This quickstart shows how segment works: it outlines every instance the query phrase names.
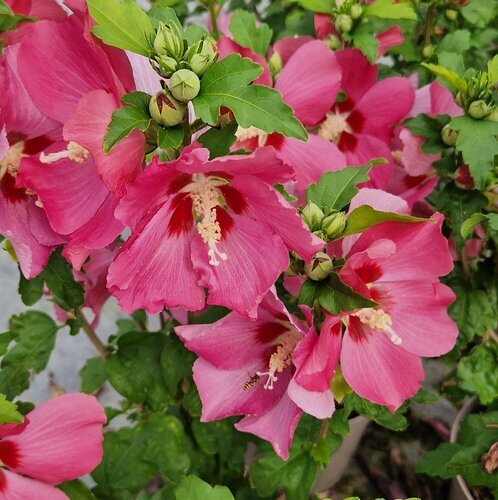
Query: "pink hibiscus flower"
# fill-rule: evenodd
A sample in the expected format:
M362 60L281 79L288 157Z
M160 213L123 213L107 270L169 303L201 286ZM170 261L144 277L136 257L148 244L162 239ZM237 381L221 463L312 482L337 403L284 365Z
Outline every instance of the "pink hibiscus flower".
M117 216L134 231L109 269L108 287L126 312L145 307L150 313L157 313L165 306L169 308L184 307L190 310L201 310L205 303L204 286L209 290L208 304L224 305L244 315L255 318L257 306L289 262L288 251L292 249L308 261L322 247L323 242L310 233L295 210L272 188L273 184L291 179L294 172L278 159L273 148L259 148L254 154L222 157L209 161L209 151L194 145L185 149L178 160L168 163L158 163L157 156L143 174L129 187L116 212Z
M0 460L5 468L0 469L0 497L8 499L33 499L60 500L69 498L63 493L52 485L75 479L90 472L100 463L102 456L102 427L106 420L104 411L93 396L75 393L63 395L45 402L27 415L23 424L16 425L8 424L0 425Z
M347 315L345 337L337 336L335 342L342 344L340 360L344 378L357 394L373 402L383 405L394 411L407 399L417 393L424 375L420 357L439 356L449 351L454 345L458 331L454 323L447 314L447 306L455 300L455 296L449 288L439 282L439 278L449 273L453 266L447 240L441 233L443 217L436 213L431 221L414 223L385 222L368 229L360 236L346 238L343 243L343 255L347 260L340 273L341 279L356 291L378 303L378 307L362 309ZM352 201L353 206L367 203L377 209L405 213L409 208L402 199L375 190L369 190L365 193L361 192Z
M288 450L295 430L303 411L321 419L330 417L334 409L333 397L330 391L330 382L336 365L339 352L330 353L328 340L333 338L332 327L328 334L317 336L315 330L293 317L271 291L265 296L258 310L258 320L251 321L232 312L211 325L189 325L176 327L176 331L187 347L201 357L194 363L193 374L202 402L201 421L207 422L237 415L246 415L236 426L238 430L252 433L271 442L276 453L283 459L288 459ZM309 377L310 372L315 374L319 372L318 376ZM338 329L340 325L336 323L333 328Z
M301 45L288 60L279 75L274 86L282 95L284 101L293 109L296 116L308 129L313 129L323 118L334 102L340 86L341 73L334 54L322 41L313 40ZM252 127L248 129L239 129L237 133L240 145L252 151L261 146L273 146L282 161L295 169L295 188L300 191L306 189L309 184L317 181L324 172L343 169L346 164L345 159L335 145L310 132L308 142L303 142L293 138L285 137L277 133L269 134ZM229 51L240 53L243 57L249 57L262 66L264 70L258 83L271 86L272 82L266 64L262 58L245 49L240 48L230 40L221 39L220 44L220 56L228 55Z

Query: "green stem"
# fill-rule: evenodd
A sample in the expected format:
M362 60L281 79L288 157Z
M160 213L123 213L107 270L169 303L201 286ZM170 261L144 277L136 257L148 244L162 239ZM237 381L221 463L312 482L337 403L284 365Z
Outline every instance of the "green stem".
M212 27L212 34L215 39L215 40L219 40L220 36L220 35L217 24L217 18L219 11L219 9L215 7L216 0L209 0L208 4L208 8L210 16Z
M95 331L81 311L78 312L78 317L82 323L82 328L92 344L93 344L101 356L105 359L110 355L106 348L104 344L97 335Z

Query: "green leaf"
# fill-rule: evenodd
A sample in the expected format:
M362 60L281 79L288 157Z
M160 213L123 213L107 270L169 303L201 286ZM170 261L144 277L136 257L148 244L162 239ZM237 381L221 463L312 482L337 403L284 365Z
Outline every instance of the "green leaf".
M29 311L20 315L14 316L10 319L9 326L10 332L15 335L16 343L2 359L0 375L0 391L10 399L21 393L29 387L30 372L40 373L46 366L54 346L57 326L53 320L46 314L36 311Z
M282 101L280 93L271 88L259 85L249 85L262 73L262 68L247 58L242 58L237 54L233 54L215 63L207 70L202 79L200 93L193 101L196 115L206 123L215 125L219 115L221 106L226 107L233 112L238 124L245 128L253 126L269 133L276 132L305 141L307 137L306 131L302 125L294 116L292 109Z
M489 222L489 226L492 230L497 231L498 231L498 214L494 213L488 213L490 214L486 214L486 216Z
M7 400L5 394L0 394L0 424L18 424L23 422L25 417L17 411L17 405Z
M498 397L498 370L495 369L498 365L498 346L491 344L486 346L482 345L476 346L471 352L469 356L462 358L458 364L457 371L459 382L459 386L464 390L472 394L477 394L482 404L486 406Z
M182 26L174 9L170 7L166 6L162 6L154 5L148 10L147 14L154 28L157 29L159 26L160 22L166 23L171 22L175 24L183 31Z
M317 184L313 184L308 187L306 194L308 203L313 202L323 210L325 214L333 210L339 211L344 208L358 191L357 184L368 181L368 175L371 165L360 167L348 167L338 171L324 173Z
M84 301L84 292L82 286L75 282L72 272L72 268L64 258L59 251L53 253L47 265L41 274L56 303L66 310L77 309L83 305Z
M149 112L149 107L150 95L138 91L122 95L121 100L128 105L117 109L113 112L111 121L108 126L103 145L104 152L108 153L114 145L129 135L134 129L138 129L145 133L151 122L151 118Z
M20 279L18 289L22 301L25 305L29 306L33 305L40 300L43 294L44 282L43 276L39 275L29 280L28 281L20 271Z
M448 69L440 65L429 63L422 63L422 65L438 76L442 78L456 89L461 92L465 94L467 91L467 85L466 81L462 78L455 72Z
M463 239L466 240L473 234L475 228L482 222L487 219L486 215L481 213L475 213L463 222L461 226L460 233Z
M488 61L487 66L488 73L490 82L492 84L494 84L498 82L498 54Z
M132 402L145 404L154 410L163 408L175 400L165 386L161 371L160 359L162 351L168 343L166 335L156 332L130 332L120 337L118 341L118 350L109 357L106 363L106 373L109 381L116 390Z
M454 475L445 469L446 465L452 457L460 451L461 447L458 445L448 443L444 443L439 445L436 449L425 454L421 461L417 463L415 469L417 473L440 477L443 479L448 479Z
M140 8L134 0L121 0L120 4L114 0L88 0L87 2L90 14L97 23L92 29L92 32L99 38L103 40L106 44L147 56L152 51L151 39L153 35L153 28L150 20L146 13Z
M439 51L463 53L470 49L470 38L471 34L468 30L460 29L452 32L446 35L441 42L438 47Z
M187 350L182 342L175 335L171 335L166 338L165 344L162 350L159 362L163 381L170 394L175 395L180 381L184 378L191 377L192 371L192 367L195 357L191 352Z
M361 25L356 29L355 29L351 35L352 40L355 47L361 50L362 52L367 58L371 63L375 63L377 56L378 47L380 43L378 39L367 24Z
M217 485L213 487L196 476L190 475L187 477L183 478L180 484L175 490L175 498L178 500L183 500L187 499L192 500L234 500L234 497L227 487Z
M496 2L491 2L488 0L470 0L467 4L462 7L460 11L465 20L479 28L484 28L497 16L497 7Z
M305 281L301 288L299 298L299 303L313 307L316 300L325 309L332 314L337 314L347 311L353 311L357 309L373 307L379 305L375 302L366 298L341 281L339 277L336 273L332 273L327 281L323 281L317 282L310 280Z
M334 6L332 2L328 0L296 0L298 4L309 10L313 12L319 13L332 14Z
M87 359L84 366L80 371L81 383L81 391L91 395L104 384L107 379L105 364L106 364L105 358L98 357Z
M172 148L178 149L182 144L184 136L184 131L183 126L179 125L174 127L166 128L159 126L157 128L157 141L158 147L163 149Z
M359 233L373 226L383 222L390 221L411 223L416 222L426 222L431 223L431 220L422 218L388 212L378 211L367 205L362 205L350 212L346 220L346 230L339 236L342 238L349 235Z
M465 115L453 119L450 123L451 128L459 131L456 145L456 149L461 152L465 163L469 165L469 169L477 189L484 189L486 178L488 173L493 167L495 158L498 153L498 123L487 120L477 120Z
M366 16L373 17L371 16L387 19L409 19L416 20L417 16L411 2L403 1L394 4L392 0L377 0L377 1L366 6L364 12Z
M399 410L394 414L385 407L370 402L353 393L348 393L344 399L345 408L349 411L355 410L358 413L382 426L395 431L402 431L406 429L408 425L408 421L401 413L402 410Z
M230 21L229 29L235 42L242 46L250 49L255 53L265 57L272 37L272 31L267 24L262 23L258 26L256 23L256 18L255 14L243 10L237 9L232 14Z
M96 500L96 498L86 485L80 480L76 479L76 480L66 482L58 485L57 488L61 490L72 500Z
M185 38L189 46L194 44L199 41L204 39L208 36L208 32L200 26L195 24L190 24L192 25L188 26L184 33Z
M425 140L421 148L425 153L434 154L446 149L448 147L441 141L441 132L444 126L449 122L450 118L448 115L438 115L435 117L430 117L424 114L420 114L415 117L407 120L404 123L411 132L416 135L424 138Z
M209 149L210 153L210 159L216 158L216 157L228 155L231 147L237 140L235 133L237 130L237 123L232 122L221 128L212 127L206 132L199 136L198 141L205 147Z

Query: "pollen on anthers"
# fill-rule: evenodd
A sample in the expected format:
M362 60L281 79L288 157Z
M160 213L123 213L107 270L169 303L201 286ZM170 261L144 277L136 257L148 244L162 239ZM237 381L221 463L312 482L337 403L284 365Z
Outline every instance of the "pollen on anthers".
M90 154L88 150L74 141L70 141L68 144L66 149L58 152L46 154L42 152L40 155L40 163L50 164L55 162L59 160L67 158L79 164L85 163L83 162L90 158Z
M340 137L343 132L352 132L351 128L347 121L348 113L331 112L327 114L325 120L320 124L318 129L317 134L321 138L330 142L337 143Z
M4 157L0 159L0 180L7 173L14 177L15 177L19 168L22 158L27 156L23 154L24 145L24 141L20 141L10 147Z
M391 342L396 345L401 345L402 339L396 334L392 328L392 320L389 314L381 309L363 308L351 315L358 317L360 321L372 329L380 332L385 333L389 336Z

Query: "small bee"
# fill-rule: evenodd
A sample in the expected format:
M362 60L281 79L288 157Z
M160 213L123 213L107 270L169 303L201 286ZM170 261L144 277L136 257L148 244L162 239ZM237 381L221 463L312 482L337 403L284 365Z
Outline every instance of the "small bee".
M260 379L260 375L256 374L252 375L246 382L243 387L243 390L248 390L254 386L258 381Z

